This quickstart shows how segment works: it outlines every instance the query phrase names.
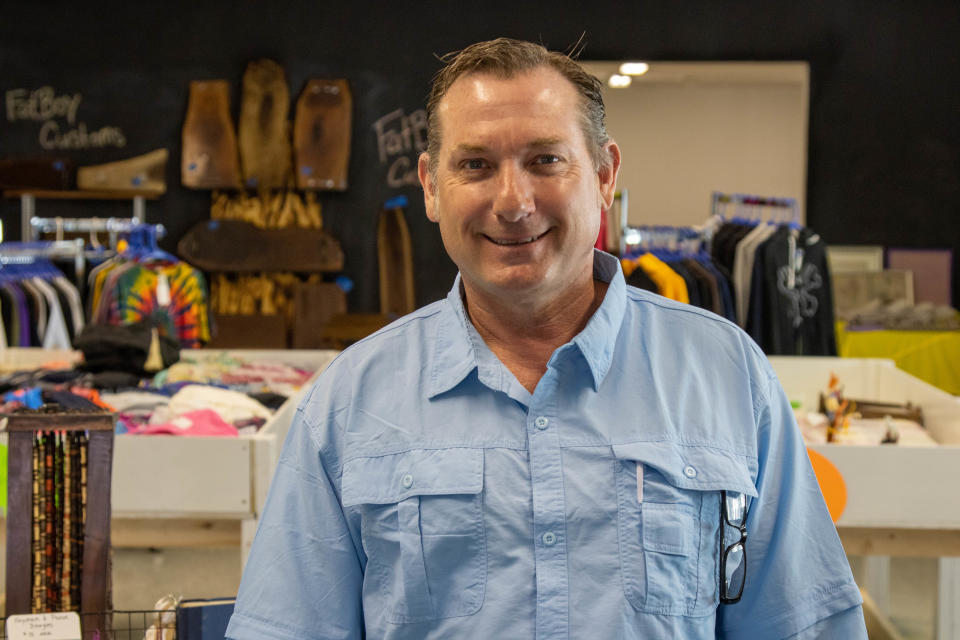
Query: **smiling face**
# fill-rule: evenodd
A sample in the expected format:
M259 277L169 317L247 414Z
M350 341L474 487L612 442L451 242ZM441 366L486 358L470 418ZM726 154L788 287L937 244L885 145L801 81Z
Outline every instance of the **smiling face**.
M420 157L419 172L429 219L438 223L446 250L460 270L468 297L478 294L503 303L551 304L592 286L593 247L599 231L600 209L612 203L620 153L612 141L603 150L610 162L596 168L583 134L578 95L574 85L550 67L541 67L506 79L483 73L465 75L453 82L436 112L440 119L441 141L434 177L429 174L429 158L425 154Z

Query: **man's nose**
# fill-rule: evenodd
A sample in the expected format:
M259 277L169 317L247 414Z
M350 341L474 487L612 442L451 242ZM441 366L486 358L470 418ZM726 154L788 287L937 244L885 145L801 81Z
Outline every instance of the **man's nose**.
M508 222L517 222L533 212L535 208L535 201L531 179L522 168L515 166L510 163L506 163L500 167L498 178L497 194L494 206L494 214Z

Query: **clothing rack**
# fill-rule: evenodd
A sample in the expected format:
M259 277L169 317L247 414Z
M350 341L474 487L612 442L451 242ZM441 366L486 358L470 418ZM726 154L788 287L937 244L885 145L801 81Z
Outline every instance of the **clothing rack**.
M74 240L26 243L12 242L0 244L0 264L30 264L38 258L52 259L57 258L73 258L76 277L78 282L82 282L85 277L86 265L86 253L83 240L78 238Z
M702 230L691 227L681 227L661 225L625 225L622 240L621 256L628 257L635 248L644 249L663 248L673 250L684 250L697 251L705 237Z
M42 233L84 232L88 233L109 232L110 248L116 251L119 234L138 230L148 226L136 219L116 218L65 218L59 217L51 218L31 217L29 225L30 240L37 240ZM162 224L150 225L155 229L157 238L162 238L165 234L165 228Z
M730 194L719 192L712 192L711 214L725 218L726 206L732 204L735 208L736 214L748 218L751 209L757 213L765 209L771 210L775 213L788 214L788 218L784 214L780 219L771 218L772 221L783 222L789 222L799 224L799 206L796 198L773 197L738 193Z

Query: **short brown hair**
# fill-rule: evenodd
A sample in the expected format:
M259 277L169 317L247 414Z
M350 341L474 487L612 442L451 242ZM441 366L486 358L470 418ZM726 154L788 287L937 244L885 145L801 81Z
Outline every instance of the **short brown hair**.
M429 169L431 176L435 176L441 142L440 123L436 113L440 103L453 83L460 77L472 73L489 73L501 78L511 78L518 74L544 66L555 69L572 83L580 95L580 113L585 141L593 157L595 168L607 163L602 150L609 140L604 121L605 115L601 81L587 72L567 54L550 51L538 44L507 38L497 39L474 44L460 51L447 54L440 58L445 65L434 77L427 104Z

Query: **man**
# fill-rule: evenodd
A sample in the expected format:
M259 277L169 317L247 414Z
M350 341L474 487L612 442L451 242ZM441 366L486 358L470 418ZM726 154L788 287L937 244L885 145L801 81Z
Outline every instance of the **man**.
M411 314L341 354L304 401L291 428L247 566L228 637L245 638L865 638L861 601L782 390L759 348L734 325L709 313L625 286L616 258L593 250L602 208L612 203L621 152L604 131L600 83L567 57L529 43L501 39L465 48L437 76L428 106L430 143L418 166L427 210L460 272L448 297Z

